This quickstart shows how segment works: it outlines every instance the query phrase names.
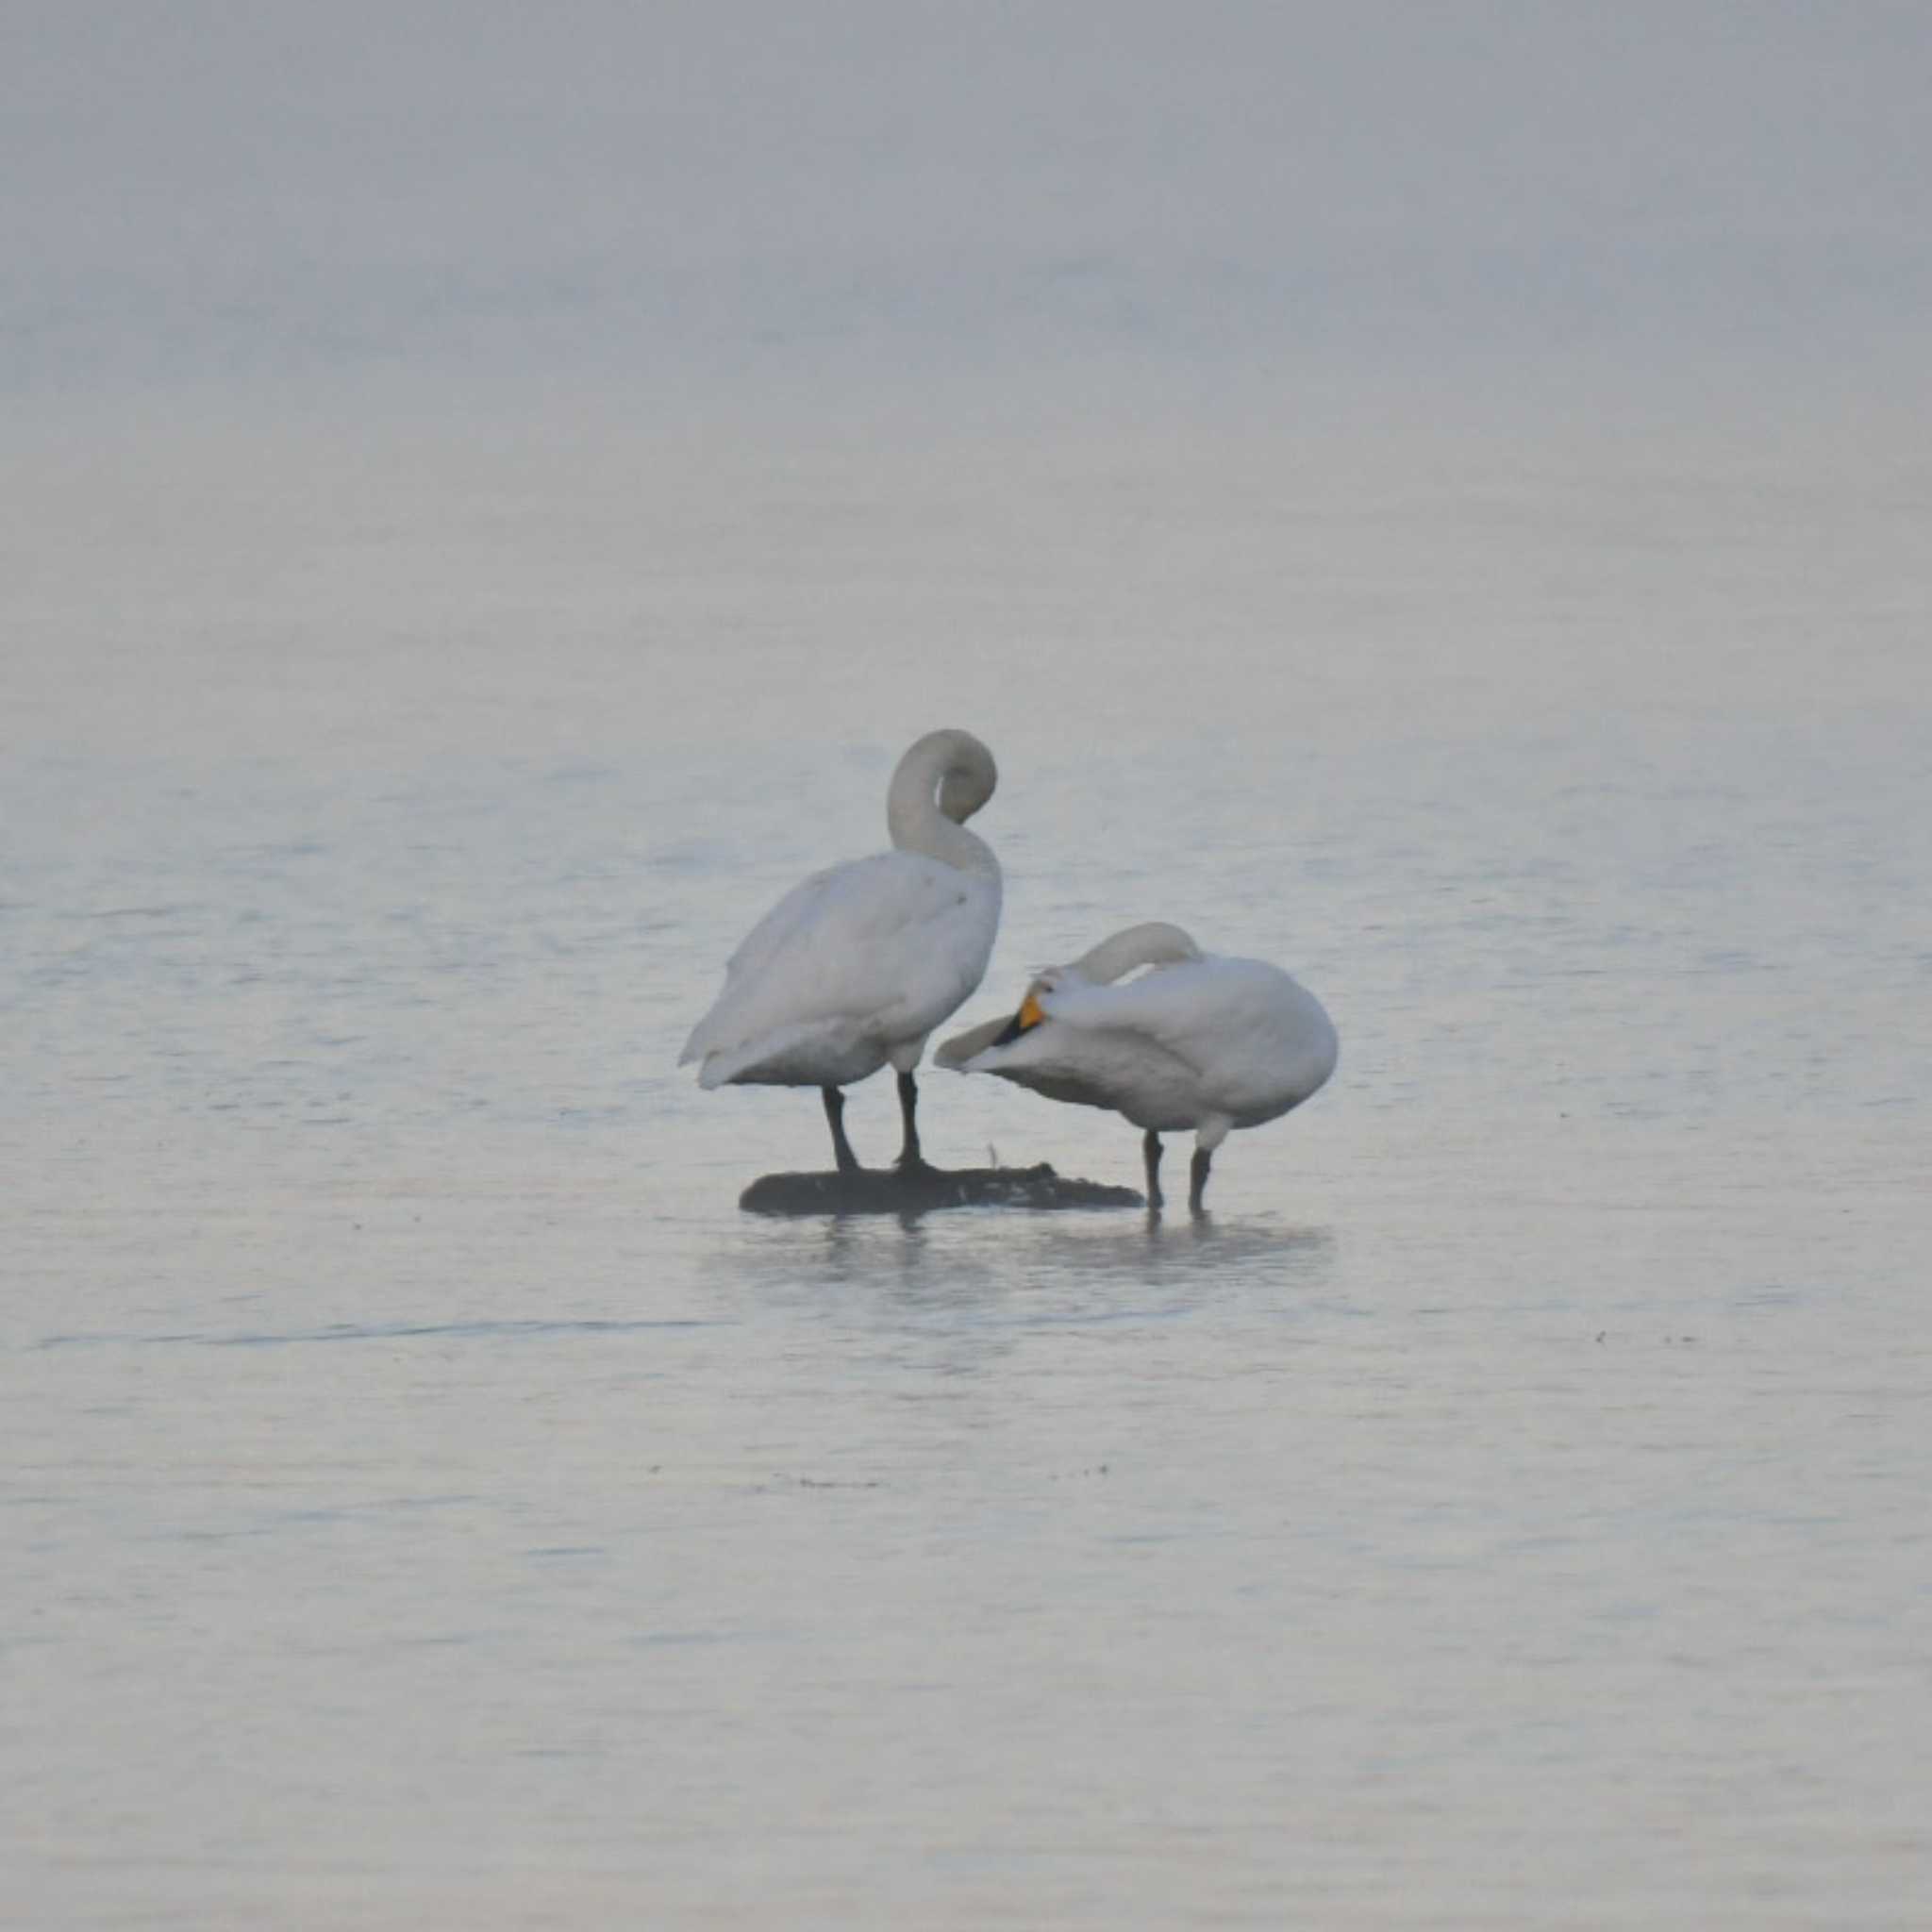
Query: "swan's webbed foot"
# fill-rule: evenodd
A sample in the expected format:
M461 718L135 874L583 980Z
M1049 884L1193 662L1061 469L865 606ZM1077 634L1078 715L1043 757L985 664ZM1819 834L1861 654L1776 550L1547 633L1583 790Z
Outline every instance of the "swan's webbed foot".
M1191 1183L1189 1204L1191 1212L1197 1216L1206 1214L1204 1197L1211 1163L1211 1152L1198 1147L1193 1154L1191 1168Z
M1150 1128L1143 1136L1143 1151L1147 1204L1150 1213L1158 1215L1163 1203L1163 1196L1159 1186L1158 1177L1163 1149L1158 1134Z
M832 1135L837 1170L842 1174L853 1174L859 1172L859 1164L843 1128L842 1118L845 1103L842 1091L833 1085L822 1088L822 1098Z

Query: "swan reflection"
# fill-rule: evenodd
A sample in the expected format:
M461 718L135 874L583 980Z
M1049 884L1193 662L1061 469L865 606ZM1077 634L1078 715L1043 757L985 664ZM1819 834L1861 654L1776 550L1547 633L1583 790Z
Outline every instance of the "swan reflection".
M1261 1296L1320 1294L1332 1278L1339 1245L1332 1229L1257 1218L1163 1220L1158 1217L1030 1215L970 1211L894 1220L875 1217L747 1224L711 1254L707 1270L768 1306L840 1302L896 1310L944 1313L975 1323L1080 1319L1115 1321Z

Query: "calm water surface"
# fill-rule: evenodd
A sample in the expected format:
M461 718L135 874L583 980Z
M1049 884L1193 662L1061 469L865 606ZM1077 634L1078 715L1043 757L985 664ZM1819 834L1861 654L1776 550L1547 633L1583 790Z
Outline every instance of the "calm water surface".
M625 432L364 450L311 423L273 446L174 425L166 502L107 454L44 449L13 522L0 814L0 1151L5 1153L3 1921L24 1926L1914 1925L1932 1893L1924 1774L1932 1629L1924 1269L1932 728L1914 665L1932 608L1924 461L1777 449L1459 451L986 440L934 452L662 450ZM903 742L941 722L980 730L1004 767L981 827L1008 865L1007 923L975 1017L1115 925L1157 916L1290 966L1330 1005L1345 1045L1330 1091L1219 1156L1209 1221L960 1212L912 1221L750 1221L734 1201L755 1174L824 1159L811 1095L697 1091L673 1060L743 927L800 870L881 842L883 783ZM1134 1131L1010 1090L929 1074L927 1152L1137 1181ZM862 1156L895 1144L891 1089L870 1084L849 1116Z

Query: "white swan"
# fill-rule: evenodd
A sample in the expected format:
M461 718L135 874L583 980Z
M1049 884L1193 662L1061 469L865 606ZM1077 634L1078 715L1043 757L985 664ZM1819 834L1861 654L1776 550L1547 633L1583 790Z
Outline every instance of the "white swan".
M1016 1014L965 1030L939 1047L934 1062L961 1072L993 1074L1056 1099L1115 1110L1142 1129L1149 1206L1159 1208L1160 1132L1195 1129L1189 1206L1200 1212L1213 1152L1232 1129L1256 1126L1288 1113L1324 1085L1338 1061L1338 1035L1320 1003L1284 971L1258 960L1204 955L1185 930L1151 922L1116 933L1069 966L1052 969L1031 984ZM1121 985L1124 975L1144 965L1155 969Z
M724 991L691 1034L678 1064L699 1061L701 1088L740 1082L820 1087L841 1172L859 1167L842 1126L843 1089L891 1062L896 1070L904 1128L901 1171L922 1168L913 1075L929 1033L974 991L984 974L999 922L1003 883L994 853L962 824L987 802L998 782L993 758L983 742L964 730L941 729L924 736L903 755L889 787L886 818L894 850L836 865L804 880L769 911L729 958Z

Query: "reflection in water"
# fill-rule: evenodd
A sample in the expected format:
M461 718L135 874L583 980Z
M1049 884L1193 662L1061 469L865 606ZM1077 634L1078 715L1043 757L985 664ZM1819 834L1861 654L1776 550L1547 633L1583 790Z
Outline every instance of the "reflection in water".
M991 1442L1029 1441L1046 1468L1080 1462L1126 1362L1150 1347L1176 1365L1214 1358L1232 1330L1256 1337L1244 1359L1278 1355L1281 1321L1332 1322L1339 1243L1330 1229L1273 1223L970 1210L899 1223L875 1217L774 1223L749 1215L695 1260L706 1313L731 1321L729 1354L775 1329L788 1335L783 1402L805 1420L756 1434L759 1454L822 1477L832 1465L830 1445L879 1444L865 1471L896 1487L908 1479L901 1407L946 1406L951 1427L978 1441L968 1459L984 1457Z
M1270 1299L1285 1289L1303 1295L1322 1291L1331 1281L1337 1241L1328 1227L1286 1226L1263 1220L1017 1214L970 1210L945 1216L839 1218L774 1224L748 1220L706 1257L702 1267L720 1293L768 1307L835 1297L844 1306L855 1291L884 1297L873 1307L992 1325L1070 1320L1114 1321L1151 1313L1170 1317L1193 1306Z
M982 1253L935 1238L924 1216L799 1218L774 1221L745 1215L729 1231L725 1240L701 1258L701 1273L729 1301L743 1296L756 1307L782 1307L799 1301L842 1306L850 1293L890 1288L900 1302L985 1299L1000 1292L1000 1282Z
M1130 1229L1122 1216L1091 1230L1072 1231L1065 1224L1042 1231L1045 1243L1060 1266L1128 1270L1138 1262L1171 1269L1240 1268L1251 1262L1293 1257L1301 1264L1332 1256L1336 1240L1325 1227L1283 1226L1264 1220L1221 1220L1212 1215L1164 1217L1149 1214L1138 1217Z

